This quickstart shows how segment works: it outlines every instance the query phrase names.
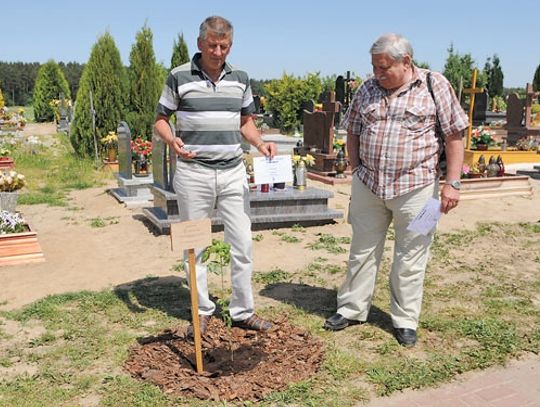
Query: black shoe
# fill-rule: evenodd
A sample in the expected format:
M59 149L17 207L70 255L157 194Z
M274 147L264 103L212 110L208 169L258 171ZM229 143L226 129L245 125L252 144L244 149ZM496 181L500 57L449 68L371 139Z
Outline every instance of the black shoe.
M399 344L406 347L412 347L416 344L417 338L416 330L408 328L394 328L394 330L395 336Z
M334 331L338 331L343 329L349 326L354 325L360 324L360 321L354 320L350 320L344 317L338 313L336 313L330 317L325 321L324 328L328 330Z

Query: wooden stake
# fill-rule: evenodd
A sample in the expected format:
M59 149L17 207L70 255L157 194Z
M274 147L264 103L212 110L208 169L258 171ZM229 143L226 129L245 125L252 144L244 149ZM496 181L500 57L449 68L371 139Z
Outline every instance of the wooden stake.
M190 288L191 302L192 316L193 336L195 345L196 367L197 373L202 373L204 369L203 368L200 325L198 310L198 294L196 280L196 262L194 249L189 249L188 253Z

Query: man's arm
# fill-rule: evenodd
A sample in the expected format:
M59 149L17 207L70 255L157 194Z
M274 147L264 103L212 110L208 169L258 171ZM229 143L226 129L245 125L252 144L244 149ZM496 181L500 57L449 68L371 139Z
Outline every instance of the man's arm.
M458 204L460 196L460 192L452 187L449 183L449 181L460 180L463 163L464 151L463 139L460 134L447 137L445 146L447 165L446 183L442 189L441 194L441 209L443 213L447 214L451 209L455 208Z
M265 156L273 157L277 152L277 148L275 144L271 142L267 143L262 140L261 135L259 131L256 127L253 120L252 116L241 116L241 132L242 136L262 154Z
M172 132L169 122L168 117L160 115L157 115L155 122L155 128L157 133L162 140L170 146L175 151L177 155L185 159L189 159L195 157L196 153L189 151L184 148L184 144L180 137L176 137Z
M347 140L346 145L347 149L348 157L352 171L355 172L355 169L359 166L360 162L359 157L359 137L355 135L349 130L347 134Z

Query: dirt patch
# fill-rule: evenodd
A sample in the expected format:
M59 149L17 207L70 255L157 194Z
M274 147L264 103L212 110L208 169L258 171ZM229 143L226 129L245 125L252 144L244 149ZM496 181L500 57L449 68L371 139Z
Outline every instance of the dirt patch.
M204 373L198 375L195 370L194 342L187 336L185 327L166 331L156 336L139 339L139 344L131 348L125 367L132 376L159 386L165 393L202 399L234 401L259 400L269 393L278 390L284 389L287 385L307 379L316 373L323 359L323 346L321 342L302 329L293 326L287 321L276 322L276 327L269 332L265 333L226 327L221 320L213 317L202 340Z

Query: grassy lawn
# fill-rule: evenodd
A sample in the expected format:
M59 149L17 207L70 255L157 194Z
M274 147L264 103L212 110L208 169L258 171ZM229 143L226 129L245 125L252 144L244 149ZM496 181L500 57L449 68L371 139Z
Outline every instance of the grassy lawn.
M42 204L47 204L51 206L64 206L68 204L68 192L75 189L83 189L101 185L111 176L110 172L94 168L94 161L75 156L67 135L62 133L38 137L41 143L35 144L24 142L18 142L14 145L9 147L16 164L16 171L25 175L27 182L27 187L20 191L18 203L23 205Z
M402 389L436 386L463 372L504 364L510 359L540 352L540 258L536 249L540 246L540 223L509 224L479 224L476 230L437 235L426 277L424 303L417 347L410 349L399 347L391 333L391 323L388 313L389 294L387 285L391 250L386 251L369 322L337 333L323 331L322 323L335 307L335 287L342 279L344 267L328 259L347 248L348 238L320 235L316 244L303 244L310 236L310 230L286 229L277 232L293 248L316 251L321 255L306 268L299 270L257 270L254 277L255 292L261 297L281 299L279 303L261 308L260 313L272 318L287 316L290 321L307 329L325 343L326 357L321 370L312 379L292 385L284 391L271 394L259 405L351 406L370 398L387 395ZM178 399L164 394L156 387L132 379L121 369L130 348L140 338L155 334L189 320L189 295L180 278L176 280L150 277L129 285L99 292L81 292L47 297L20 310L0 313L0 406L54 406L63 405L138 406L212 406L217 404L191 399ZM28 335L14 335L21 326ZM296 296L282 294L293 288Z
M343 278L350 239L346 236L317 235L308 228L294 227L268 233L266 237L275 237L297 255L314 251L318 257L302 270L255 270L253 282L260 314L274 319L284 317L308 330L325 343L326 357L321 369L312 379L291 385L288 389L268 395L259 405L351 406L374 397L386 396L403 389L436 386L463 372L504 364L510 359L538 353L540 349L540 254L540 223L504 224L478 224L477 229L436 235L427 274L418 345L411 349L402 348L395 341L390 320L388 280L393 232L389 231L387 246L368 323L335 333L324 331L321 324L335 309L336 288ZM181 278L148 278L131 284L99 292L79 292L47 297L19 310L0 312L0 407L96 405L105 406L212 406L217 404L191 399L179 399L165 394L157 387L134 380L122 368L130 347L142 338L179 324L186 324L190 317L188 292ZM92 161L75 157L66 135L45 136L39 146L21 142L12 150L18 171L27 177L28 185L19 196L19 204L68 205L70 190L99 186L112 175L108 172L94 169ZM257 233L252 237L257 241L264 240L265 234ZM220 287L212 286L214 294Z

